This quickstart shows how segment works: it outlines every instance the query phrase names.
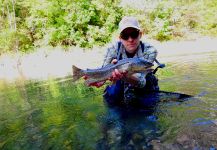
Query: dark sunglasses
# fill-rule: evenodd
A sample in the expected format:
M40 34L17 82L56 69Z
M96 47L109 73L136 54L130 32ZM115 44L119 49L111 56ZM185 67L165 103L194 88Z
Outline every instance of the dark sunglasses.
M134 39L138 38L140 32L138 31L140 30L135 30L129 33L125 32L123 32L121 33L120 36L123 40L128 40L130 36L133 40Z

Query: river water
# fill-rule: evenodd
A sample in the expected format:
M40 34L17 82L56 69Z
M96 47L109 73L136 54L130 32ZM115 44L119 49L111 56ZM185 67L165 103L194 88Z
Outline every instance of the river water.
M217 149L217 92L216 88L217 84L217 53L205 53L197 56L186 59L188 56L177 58L175 63L168 63L166 68L159 70L157 73L161 90L171 92L182 93L194 96L182 101L176 97L169 95L160 97L160 101L153 112L149 113L143 110L130 110L114 107L107 107L104 103L102 98L103 88L98 89L94 88L84 87L82 80L78 83L72 83L71 78L50 79L46 81L28 81L18 80L14 82L0 81L0 149L20 149L24 150L51 149L83 149L87 150L94 149L178 149Z

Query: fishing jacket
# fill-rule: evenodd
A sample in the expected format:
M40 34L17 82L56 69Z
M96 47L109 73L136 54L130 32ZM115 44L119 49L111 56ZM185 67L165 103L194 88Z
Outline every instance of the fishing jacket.
M119 41L112 44L108 47L107 52L104 58L104 61L103 66L110 64L113 59L121 60L122 59L128 58L127 53L126 55L126 50L123 44ZM137 51L133 57L138 57L147 61L151 63L154 63L154 59L155 60L157 55L157 51L154 47L149 44L145 42L140 41L140 45L138 47ZM144 73L136 73L135 75L139 78L139 82L137 86L136 84L137 87L142 88L144 87L146 83L146 79L145 78Z

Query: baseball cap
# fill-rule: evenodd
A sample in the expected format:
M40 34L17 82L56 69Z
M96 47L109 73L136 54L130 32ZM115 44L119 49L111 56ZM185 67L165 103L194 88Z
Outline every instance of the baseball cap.
M135 28L139 30L140 30L140 28L139 23L135 17L130 16L127 16L123 17L119 24L119 33L120 33L125 29L130 27Z

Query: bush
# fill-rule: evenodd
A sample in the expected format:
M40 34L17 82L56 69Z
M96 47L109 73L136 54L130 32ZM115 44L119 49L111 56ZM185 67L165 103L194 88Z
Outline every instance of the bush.
M1 53L10 52L16 52L18 49L19 47L19 51L25 52L29 51L32 47L33 46L31 41L28 36L27 37L25 33L24 33L8 30L4 30L4 32L0 32L0 55Z
M96 45L100 45L104 44L110 40L111 33L117 29L117 24L122 16L121 10L118 6L118 0L115 1L111 0L103 0L105 1L97 0L92 1L86 0L76 0L70 1L66 0L56 1L47 1L47 3L42 9L40 4L31 3L31 9L30 13L31 19L29 18L26 19L29 28L35 28L37 33L42 36L37 39L43 38L42 39L48 42L46 43L54 46L59 45L78 45L82 47L91 47L96 44ZM47 30L39 30L43 28ZM35 24L30 23L35 21Z
M171 0L157 1L139 0L135 1L131 0L57 0L45 0L41 1L37 0L18 0L14 1L10 0L0 0L0 5L1 9L0 14L0 53L14 50L15 43L19 43L19 50L25 52L35 47L50 45L55 46L59 45L64 46L69 46L92 47L95 45L103 45L109 42L115 34L117 30L118 24L122 16L128 15L137 17L145 34L149 37L161 41L187 37L189 33L195 32L200 34L216 36L217 34L217 14L215 13L217 8L217 0L201 1L169 1Z
M127 3L123 0L124 1L122 5L124 9L124 15L133 15L139 18L140 23L143 30L146 35L157 40L161 41L173 39L186 38L189 33L195 32L200 34L216 36L217 34L217 22L216 24L217 16L216 12L217 6L217 0L203 1L171 1L167 0L161 1L157 1L137 0L137 4L131 6L132 2Z
M102 45L110 41L111 36L113 32L117 29L117 25L120 20L122 16L122 10L119 6L119 0L58 0L54 1L48 0L41 1L35 0L25 0L27 1L18 0L14 3L11 1L0 0L0 5L4 11L0 11L0 16L4 16L0 18L0 25L2 25L0 28L1 33L0 37L1 43L1 52L9 51L13 49L12 47L17 37L20 44L19 50L25 51L33 46L37 46L50 45L55 46L59 45L68 46L74 45L82 47L91 47L94 45ZM16 24L17 28L12 30L9 23L10 22ZM11 16L14 16L15 13L15 19L11 21ZM9 39L10 40L5 40L4 38Z

